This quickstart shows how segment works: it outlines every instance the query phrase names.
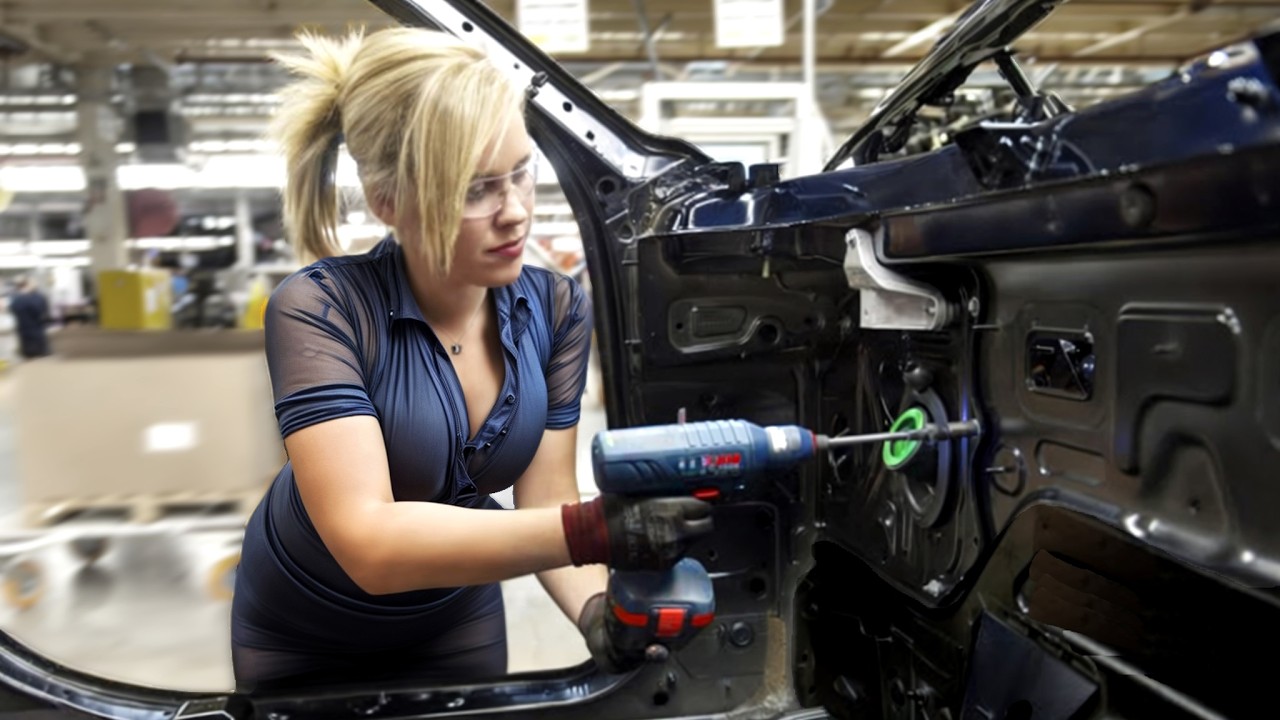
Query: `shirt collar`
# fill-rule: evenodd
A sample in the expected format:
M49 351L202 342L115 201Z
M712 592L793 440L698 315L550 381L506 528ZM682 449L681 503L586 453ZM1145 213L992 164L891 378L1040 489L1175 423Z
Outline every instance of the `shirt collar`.
M389 299L392 321L413 320L426 324L411 288L406 271L403 248L390 233L369 252L376 257L389 261L388 267L390 295ZM518 279L514 284L494 289L494 296L502 334L513 339L518 337L527 325L529 301L525 284Z

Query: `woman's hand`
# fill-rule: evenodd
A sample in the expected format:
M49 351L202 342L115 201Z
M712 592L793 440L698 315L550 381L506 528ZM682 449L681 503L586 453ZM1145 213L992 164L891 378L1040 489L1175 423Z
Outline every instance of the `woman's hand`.
M608 635L605 620L607 609L607 600L606 593L600 592L588 599L582 610L577 622L591 656L601 671L610 674L620 674L636 667L639 663L638 658L625 658L618 652Z
M693 498L631 498L607 494L586 503L564 504L561 515L570 556L574 565L602 563L619 570L665 570L676 563L694 540L711 532L713 528L710 504Z

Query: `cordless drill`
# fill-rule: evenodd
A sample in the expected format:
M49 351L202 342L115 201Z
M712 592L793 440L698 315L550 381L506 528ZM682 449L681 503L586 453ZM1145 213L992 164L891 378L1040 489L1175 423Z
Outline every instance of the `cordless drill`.
M923 408L912 408L901 415L888 432L828 438L796 425L762 426L740 420L708 421L602 431L593 438L591 450L595 482L602 493L632 496L693 496L709 502L734 500L751 493L766 478L810 459L828 448L883 441L885 462L891 469L908 463L924 443L978 434L980 427L976 421L931 424ZM687 557L664 572L612 572L608 586L606 622L609 637L621 654L631 658L662 656L683 646L714 619L714 599L711 580L702 564Z
M603 431L594 436L591 449L595 482L603 493L642 496L669 496L690 495L707 501L730 500L751 491L760 480L808 460L829 448L884 441L886 463L892 466L906 460L924 443L978 434L980 428L976 421L931 424L923 408L911 408L900 416L889 432L829 437L796 425L762 426L740 420L706 421Z

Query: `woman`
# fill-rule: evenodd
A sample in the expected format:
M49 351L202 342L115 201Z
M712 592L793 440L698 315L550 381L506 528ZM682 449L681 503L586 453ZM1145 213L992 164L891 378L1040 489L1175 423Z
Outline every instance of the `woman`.
M462 682L499 676L506 670L506 640L499 580L535 573L562 610L586 633L593 656L605 663L613 659L601 628L606 567L657 568L672 564L691 538L711 530L707 506L693 499L633 501L608 496L580 504L574 475L576 429L589 349L592 311L582 288L565 277L521 265L534 193L533 145L523 125L523 95L476 49L439 32L397 28L338 41L305 36L306 55L280 59L302 78L288 88L274 125L289 167L283 210L293 238L320 260L285 280L272 295L265 317L267 352L278 420L289 460L248 522L232 608L233 666L241 691L337 682L421 681ZM340 141L355 159L368 207L394 231L367 254L341 257L337 241L338 201L332 175ZM517 510L501 511L489 495L513 486Z

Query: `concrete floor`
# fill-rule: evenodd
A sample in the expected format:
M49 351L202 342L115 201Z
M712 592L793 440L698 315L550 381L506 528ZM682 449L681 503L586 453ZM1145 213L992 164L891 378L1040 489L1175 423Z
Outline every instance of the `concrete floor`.
M0 373L0 566L17 578L21 560L33 561L40 569L40 599L25 610L8 601L0 602L0 629L67 666L116 680L163 688L219 692L233 687L228 644L229 603L209 588L227 577L217 572L218 563L237 551L240 538L232 517L228 529L178 532L163 525L134 527L135 534L113 539L104 556L87 566L71 551L70 538L118 528L96 523L68 523L49 532L22 531L21 481L18 476L13 391L22 374L18 369ZM577 630L531 576L502 583L507 613L510 672L577 665L589 656ZM587 448L592 436L606 425L594 367L579 428L578 480L585 496L594 494ZM509 491L498 500L510 507Z

